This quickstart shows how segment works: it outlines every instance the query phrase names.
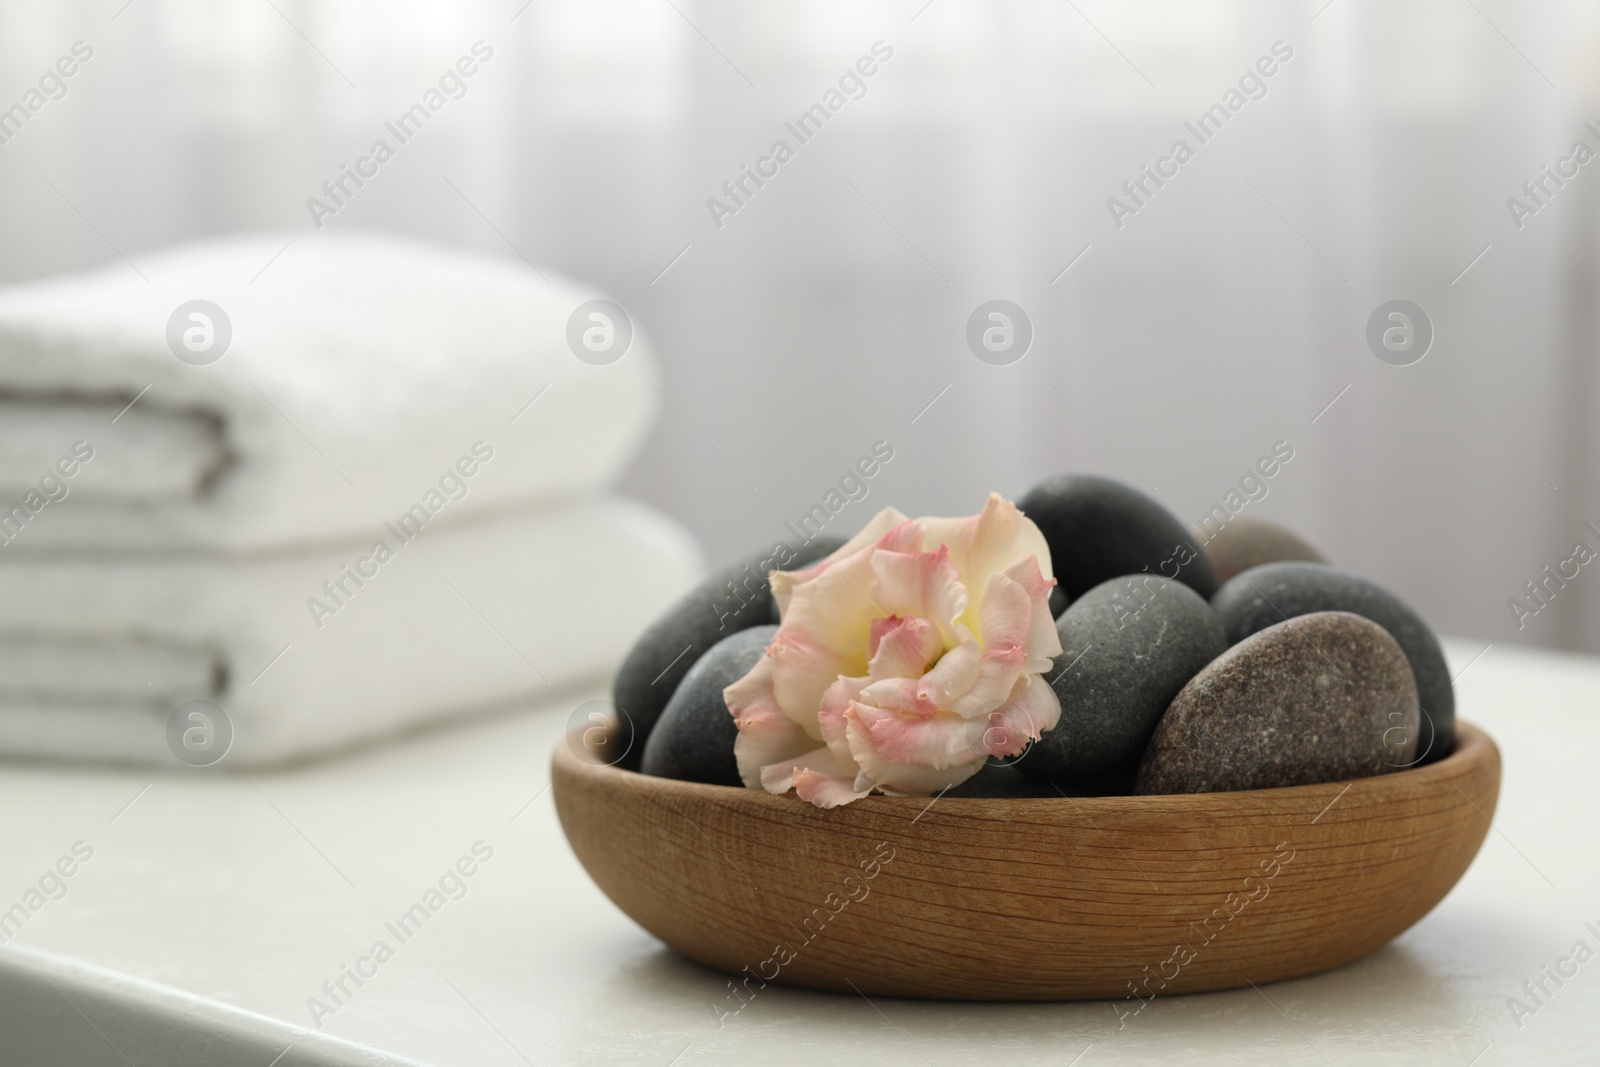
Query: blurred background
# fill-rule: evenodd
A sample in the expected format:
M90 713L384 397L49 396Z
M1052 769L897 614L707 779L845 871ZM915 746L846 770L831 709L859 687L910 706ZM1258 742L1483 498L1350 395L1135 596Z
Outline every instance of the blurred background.
M1583 571L1522 626L1506 602L1600 523L1594 430L1598 165L1524 192L1582 142L1600 151L1600 8L1572 3L1311 1L1307 3L727 2L716 0L513 0L436 5L307 0L116 0L110 3L0 3L0 108L12 104L77 40L94 49L67 89L0 147L0 280L15 281L101 264L196 236L292 226L308 244L333 229L382 228L554 268L616 298L658 349L667 404L620 488L686 523L716 562L774 542L880 440L894 457L834 522L850 530L890 502L909 514L972 514L992 487L1012 496L1063 469L1100 472L1145 488L1193 525L1281 441L1294 455L1245 512L1296 527L1332 559L1392 587L1448 634L1600 652L1600 578ZM493 54L454 99L319 230L306 204L480 40ZM1416 302L1434 326L1431 350L1409 367L1380 362L1364 336L1374 308L1396 297ZM999 297L1024 309L1035 337L1020 362L989 366L967 348L966 323L979 303ZM1204 145L1186 128L1271 55L1276 70ZM865 56L876 68L804 144L788 128ZM1183 138L1197 152L1140 203L1123 190ZM734 201L723 188L785 140L795 153Z

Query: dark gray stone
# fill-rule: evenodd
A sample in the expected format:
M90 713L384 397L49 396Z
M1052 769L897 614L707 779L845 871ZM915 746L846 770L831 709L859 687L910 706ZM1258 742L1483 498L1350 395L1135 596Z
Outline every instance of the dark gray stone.
M1035 781L1023 775L1014 764L989 762L970 778L944 792L941 797L958 798L1001 798L1060 797L1059 793L1048 783Z
M1137 794L1197 793L1291 786L1367 777L1402 768L1414 759L1419 718L1416 686L1405 653L1389 632L1374 622L1349 612L1318 612L1289 619L1244 639L1203 669L1177 695L1158 726L1138 772Z
M1305 540L1283 526L1262 519L1239 517L1231 520L1203 546L1219 583L1225 583L1243 571L1269 563L1294 561L1326 563L1325 557Z
M770 569L800 569L828 555L845 542L840 536L818 535L788 558L772 549L747 557L719 570L669 608L643 632L622 662L613 687L613 702L619 711L621 739L627 742L626 754L618 765L629 770L638 768L644 743L683 678L703 654L724 637L751 627L779 622L767 575Z
M1188 586L1147 574L1121 576L1099 584L1071 604L1056 622L1064 652L1045 679L1053 686L1063 708L1058 726L1044 734L1017 764L1024 776L1053 783L1070 795L1128 794L1154 729L1174 697L1194 675L1228 647L1223 626L1208 603Z
M1017 505L1038 526L1049 545L1054 576L1069 603L1100 583L1122 575L1145 572L1178 580L1208 598L1218 587L1211 565L1185 526L1159 503L1134 488L1109 479L1084 475L1063 475L1044 481L1027 492Z
M1455 737L1455 704L1448 667L1438 639L1419 615L1399 598L1369 580L1328 565L1304 562L1286 562L1261 565L1239 574L1223 586L1211 600L1233 643L1284 620L1312 612L1344 611L1363 616L1387 629L1405 652L1415 678L1422 714L1417 751L1419 764L1433 762L1453 752Z
M738 787L743 786L733 752L738 730L723 697L723 690L747 674L757 663L778 629L776 624L749 628L723 639L701 656L679 685L645 743L641 766L642 773L665 778Z

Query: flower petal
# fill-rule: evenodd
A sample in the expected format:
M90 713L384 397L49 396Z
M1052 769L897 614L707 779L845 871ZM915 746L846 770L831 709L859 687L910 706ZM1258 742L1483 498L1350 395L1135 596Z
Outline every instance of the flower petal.
M856 701L844 717L852 753L864 772L876 780L882 780L880 772L886 764L914 764L939 769L988 757L982 739L987 722L965 720L947 713L920 716Z
M939 706L925 698L921 691L920 679L910 678L889 678L869 681L855 698L858 702L914 718L930 718L940 713Z
M820 747L764 769L761 775L761 787L772 793L781 795L793 788L803 800L823 808L833 808L866 796L871 788L859 790L855 788L856 773L853 767L842 765L827 747Z
M1049 606L1050 590L1058 583L1042 574L1036 557L1028 556L1018 560L1003 572L1004 576L1020 585L1027 594L1032 606L1027 636L1024 645L1027 656L1026 670L1032 673L1046 673L1051 669L1054 659L1063 652L1058 631Z
M786 613L794 588L814 578L833 564L857 553L878 541L910 520L892 506L879 512L854 536L828 556L806 568L796 571L773 571L770 576L771 592L778 606L781 620ZM920 528L918 542L910 550L920 549Z
M863 677L840 677L825 692L819 706L817 720L822 738L841 765L848 765L852 779L856 770L846 738L844 716L850 706L859 696L871 679Z
M883 790L904 795L927 795L953 786L976 774L988 757L982 746L983 723L972 723L951 715L917 718L856 702L845 715L848 741L864 777Z
M764 655L750 672L723 690L723 699L735 721L738 734L733 748L741 779L748 788L760 788L763 768L795 757L815 747L816 739L810 736L804 727L786 715L774 697L771 659Z
M870 795L872 789L857 790L850 779L827 776L816 771L804 770L795 775L795 786L797 794L801 799L823 809L836 808Z
M781 626L770 645L764 659L770 662L775 703L815 739L819 737L815 724L815 711L824 692L840 677L866 674L867 664L861 657L836 650L841 646L848 647L848 642L830 634L808 631L802 623Z
M1011 502L992 492L978 516L955 519L939 518L918 519L925 531L925 548L930 551L935 544L945 544L950 550L953 564L969 590L985 590L991 575L1003 571L1024 556L1035 556L1042 576L1048 580L1053 574L1048 545L1038 527ZM966 617L959 620L975 633L978 627L978 603L969 603Z
M791 590L786 614L771 648L774 659L774 684L779 705L816 735L811 725L823 693L838 677L867 675L872 621L885 613L876 606L874 558L880 554L920 546L923 534L917 523L905 519L852 555L832 557L830 565Z
M887 618L873 620L871 632L871 658L868 672L873 678L918 677L924 673L944 649L936 627L925 618L892 615Z
M1039 739L1043 733L1057 727L1060 715L1059 698L1052 687L1040 676L1030 674L1021 677L1006 704L988 714L988 726L982 738L988 755L1003 757L1019 755L1030 741Z
M871 785L858 789L855 777L830 776L820 771L807 769L795 775L795 789L800 798L819 807L830 809L858 800L870 794L872 790Z
M979 614L980 667L972 686L952 701L948 698L940 704L967 718L985 715L1008 700L1021 676L1049 671L1053 657L1061 652L1058 633L1049 615L1048 593L1053 582L1039 575L1032 557L1025 557L1004 572L992 574L982 596Z
M958 700L977 683L982 669L981 651L977 639L969 635L955 648L949 651L927 672L919 680L918 695L920 699L940 708L954 709Z
M906 553L880 549L873 554L872 562L876 583L873 600L881 614L920 617L934 624L944 648L952 648L960 643L964 635L956 630L955 622L967 608L968 592L952 562L949 547L941 546L933 552Z

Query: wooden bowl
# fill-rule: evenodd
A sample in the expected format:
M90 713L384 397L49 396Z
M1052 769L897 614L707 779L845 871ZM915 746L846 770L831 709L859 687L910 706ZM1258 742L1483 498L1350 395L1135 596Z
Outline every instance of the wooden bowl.
M789 796L656 778L584 761L569 744L558 745L553 761L554 800L570 845L595 882L628 916L683 955L737 976L752 993L766 981L845 992L970 1000L1108 999L1223 989L1310 974L1356 960L1390 941L1430 911L1459 880L1486 837L1499 795L1499 749L1483 731L1462 722L1456 752L1435 764L1348 782L1196 795L1024 799L870 798L827 812Z

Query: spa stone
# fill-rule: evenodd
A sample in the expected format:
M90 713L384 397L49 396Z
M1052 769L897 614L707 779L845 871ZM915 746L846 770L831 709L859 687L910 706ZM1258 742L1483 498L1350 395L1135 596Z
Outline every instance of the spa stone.
M1366 618L1347 612L1317 612L1292 618L1245 638L1199 672L1174 699L1155 732L1137 775L1136 792L1141 795L1211 792L1304 785L1373 776L1405 767L1415 758L1418 718L1417 690L1404 651L1387 630Z
M1018 501L1018 506L1039 528L1049 545L1053 572L1068 603L1104 581L1126 574L1145 572L1178 580L1208 598L1218 586L1210 563L1183 524L1156 501L1127 485L1108 479L1084 475L1063 475L1039 483Z
M1433 762L1453 752L1455 714L1453 690L1446 660L1438 639L1420 616L1400 599L1373 582L1328 565L1304 562L1282 562L1253 567L1230 580L1213 596L1212 603L1227 630L1231 644L1283 620L1313 612L1344 611L1363 616L1386 629L1405 652L1415 678L1421 707L1421 722L1417 751L1419 764Z
M1070 795L1128 794L1151 735L1171 701L1192 677L1228 647L1224 627L1207 601L1186 585L1141 573L1104 581L1073 602L1056 622L1063 650L1046 680L1053 686L1063 708L1058 726L1044 734L1018 763L1019 771L1034 780L1053 783Z
M778 630L774 624L746 629L723 639L702 655L681 681L644 746L641 769L645 774L680 780L738 787L743 786L733 754L738 730L723 698L723 690L751 671Z
M1241 572L1267 563L1296 561L1326 563L1325 557L1306 541L1285 527L1262 519L1239 517L1231 520L1203 546L1219 582L1225 583Z
M973 776L944 792L941 798L1003 798L1056 797L1060 796L1049 783L1036 781L1022 774L1016 764L1007 761L1002 763L988 762Z
M787 556L772 549L749 556L719 570L675 603L642 633L622 663L613 687L613 702L619 710L623 733L633 732L620 766L636 770L648 735L682 679L703 653L722 639L750 627L774 624L780 620L767 577L768 569L800 569L825 557L845 543L843 538L819 535Z

